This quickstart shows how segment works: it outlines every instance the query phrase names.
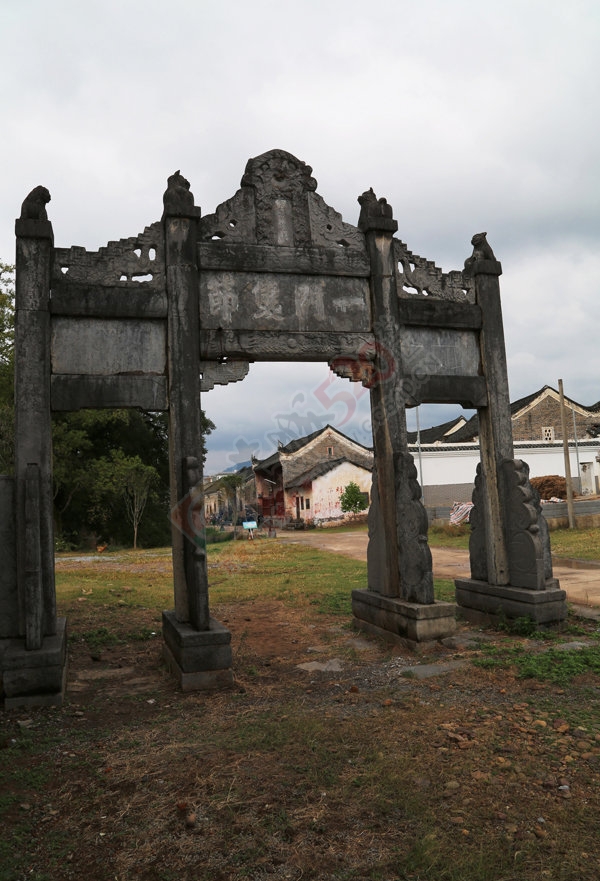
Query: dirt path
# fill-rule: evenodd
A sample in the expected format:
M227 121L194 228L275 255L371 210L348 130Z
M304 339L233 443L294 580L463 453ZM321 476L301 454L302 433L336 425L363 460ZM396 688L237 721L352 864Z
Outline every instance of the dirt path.
M279 533L278 540L286 542L307 544L328 551L341 554L357 559L366 560L368 536L366 531L339 533L329 533L326 529L312 532ZM600 569L583 569L573 565L566 566L562 560L562 565L554 565L554 576L559 580L561 588L566 591L568 601L584 606L600 606ZM452 579L470 576L469 558L466 550L432 547L433 567L434 575L439 578Z

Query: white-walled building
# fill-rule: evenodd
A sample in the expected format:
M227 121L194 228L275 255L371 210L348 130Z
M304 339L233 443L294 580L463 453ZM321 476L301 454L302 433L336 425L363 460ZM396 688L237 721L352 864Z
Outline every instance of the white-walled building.
M455 420L420 432L419 444L415 432L409 433L410 449L415 459L426 505L443 506L470 500L477 466L480 458L477 415L466 421L462 416ZM565 463L562 438L562 425L559 393L551 387L547 386L511 405L515 458L524 460L530 467L530 477L553 475L565 476ZM587 495L599 493L600 487L600 403L587 408L565 397L565 411L569 451L570 468L576 490Z

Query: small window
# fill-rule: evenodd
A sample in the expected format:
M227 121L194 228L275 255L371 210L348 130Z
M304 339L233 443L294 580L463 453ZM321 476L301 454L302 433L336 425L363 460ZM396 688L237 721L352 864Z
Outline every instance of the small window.
M305 503L306 510L310 510L310 499L308 498L306 498Z
M328 457L332 457L333 455L333 447L329 446L327 449L327 453Z
M542 437L543 441L548 442L554 442L555 438L554 427L552 426L542 427Z
M300 502L301 511L302 510L304 510L304 497L301 497Z

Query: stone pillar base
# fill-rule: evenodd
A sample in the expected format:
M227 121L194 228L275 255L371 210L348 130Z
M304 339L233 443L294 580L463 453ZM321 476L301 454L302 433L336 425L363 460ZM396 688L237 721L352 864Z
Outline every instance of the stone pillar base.
M37 650L26 650L24 638L0 639L0 667L5 709L27 706L61 706L64 700L67 666L67 657L66 618L57 618L57 634L44 637L42 647Z
M457 602L462 616L475 623L496 623L505 619L530 618L537 626L550 626L565 620L567 615L566 592L560 588L557 579L551 579L544 590L537 590L507 586L499 586L472 579L460 579L455 581Z
M178 621L173 611L163 611L163 655L168 668L178 681L183 691L211 690L231 687L233 683L231 641L231 632L215 619L210 618L210 628L205 631L197 631L189 624Z
M387 597L370 590L353 590L352 597L353 623L363 631L399 642L417 643L436 640L452 635L456 628L455 612L457 607L453 603L437 602L430 604L421 604L405 601L399 598Z

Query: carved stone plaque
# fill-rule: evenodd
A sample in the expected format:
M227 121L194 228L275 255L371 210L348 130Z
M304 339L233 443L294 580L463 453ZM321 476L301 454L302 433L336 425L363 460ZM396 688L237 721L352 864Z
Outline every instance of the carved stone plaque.
M403 369L405 374L468 376L475 376L479 374L480 357L477 333L475 331L447 329L414 327L404 329L402 333L401 346Z
M206 329L273 330L285 332L331 330L332 326L338 331L368 331L370 327L370 312L368 304L368 281L358 278L339 278L327 276L304 276L291 274L218 272L208 270L201 273L200 304L202 327Z
M126 319L63 318L59 317L52 322L52 373L57 374L163 374L166 370L166 323L161 321Z

